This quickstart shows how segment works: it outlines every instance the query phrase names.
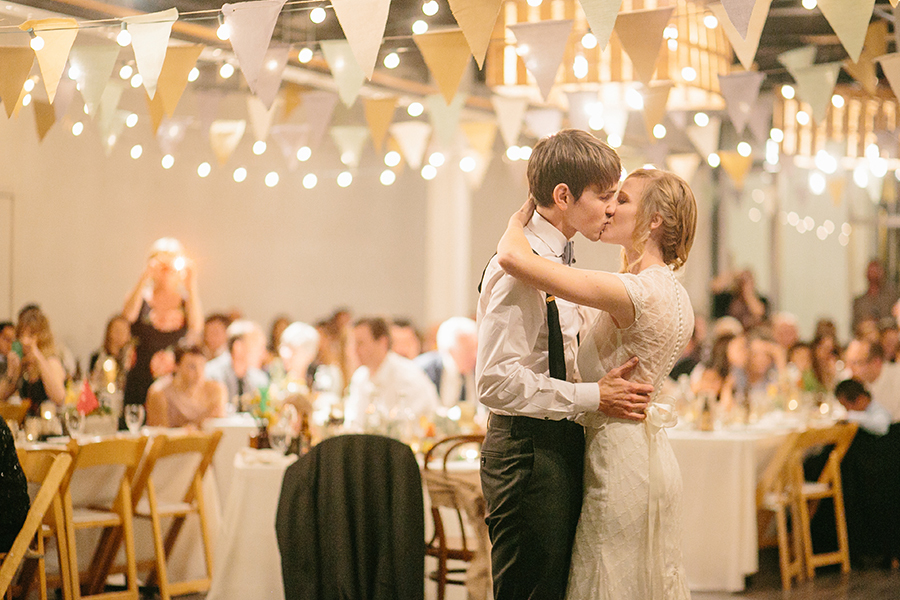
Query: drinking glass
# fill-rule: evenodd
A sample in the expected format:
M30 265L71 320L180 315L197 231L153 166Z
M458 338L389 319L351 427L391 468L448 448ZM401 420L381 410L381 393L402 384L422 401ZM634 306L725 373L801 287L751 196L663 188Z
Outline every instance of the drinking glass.
M65 422L68 433L71 438L77 438L82 433L84 426L84 422L85 416L77 410L68 410L65 414Z
M126 425L130 433L137 436L144 421L145 415L145 410L143 406L138 404L129 404L125 406L124 418Z

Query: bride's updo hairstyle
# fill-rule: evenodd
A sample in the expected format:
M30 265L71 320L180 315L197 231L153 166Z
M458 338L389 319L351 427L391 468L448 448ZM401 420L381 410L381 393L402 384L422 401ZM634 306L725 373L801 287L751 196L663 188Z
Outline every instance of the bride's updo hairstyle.
M633 243L637 256L636 260L629 264L626 262L624 271L631 272L634 266L640 262L644 254L646 243L651 233L650 225L654 216L658 214L662 219L662 223L658 230L659 242L664 262L676 269L681 268L687 260L695 235L697 215L696 201L690 186L680 177L673 173L656 169L637 169L628 175L628 178L639 178L645 180L643 194L639 201L637 211L633 236Z

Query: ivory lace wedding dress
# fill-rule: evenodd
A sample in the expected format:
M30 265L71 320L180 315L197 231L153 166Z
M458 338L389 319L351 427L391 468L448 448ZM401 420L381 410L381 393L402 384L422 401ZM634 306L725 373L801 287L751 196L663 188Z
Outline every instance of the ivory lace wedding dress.
M652 383L656 389L645 422L626 421L595 413L579 419L585 427L586 441L584 501L575 539L567 596L571 600L681 600L690 598L683 567L681 550L682 520L682 486L680 470L663 428L675 424L673 406L657 395L660 386L690 338L693 328L693 313L687 293L668 266L652 266L637 274L619 274L635 308L635 320L629 327L618 329L609 314L601 312L579 348L578 365L584 381L598 381L606 372L635 356L640 359L631 380Z

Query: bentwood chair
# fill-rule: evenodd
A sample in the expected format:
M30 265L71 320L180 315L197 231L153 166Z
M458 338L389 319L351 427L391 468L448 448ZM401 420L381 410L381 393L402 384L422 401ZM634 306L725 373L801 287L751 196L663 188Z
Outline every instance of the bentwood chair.
M19 403L13 403L6 401L0 401L0 418L2 418L9 422L13 422L20 426L22 425L24 421L31 403L28 399Z

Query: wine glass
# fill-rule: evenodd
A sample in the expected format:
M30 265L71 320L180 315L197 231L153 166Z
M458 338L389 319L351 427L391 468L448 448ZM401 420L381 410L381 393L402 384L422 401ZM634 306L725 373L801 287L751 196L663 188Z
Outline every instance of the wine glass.
M77 410L70 410L65 413L65 422L68 433L71 438L75 439L82 433L84 425L84 415Z
M145 415L145 410L143 406L139 404L129 404L125 406L124 418L126 425L130 433L137 435L144 421Z

